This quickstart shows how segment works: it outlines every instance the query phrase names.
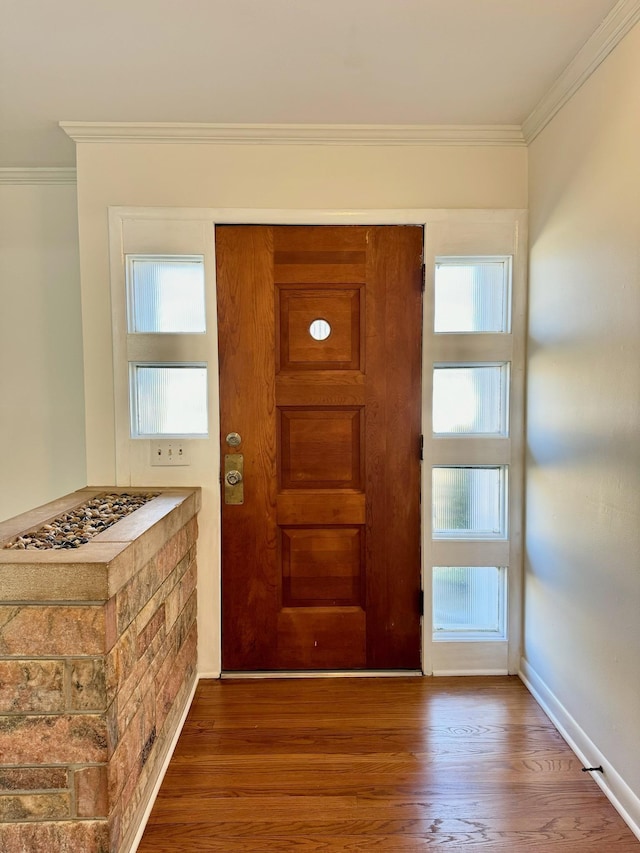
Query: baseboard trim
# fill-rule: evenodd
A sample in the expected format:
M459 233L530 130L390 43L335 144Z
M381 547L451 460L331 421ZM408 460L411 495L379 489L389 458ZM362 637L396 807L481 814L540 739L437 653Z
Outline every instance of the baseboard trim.
M592 773L593 778L636 837L640 840L640 799L608 761L570 713L526 660L522 657L519 677L583 764L590 767L601 765L604 770L604 774Z
M218 670L208 672L202 671L198 673L198 680L217 680L221 678L221 672L222 671Z
M491 676L508 676L509 674L508 670L504 669L441 669L443 670L433 669L433 677L468 677Z
M143 810L141 805L141 814L138 828L128 848L122 853L136 853L141 840L158 793L176 747L193 700L200 676L196 675L189 693L187 697L173 735L166 748L166 752L159 766L158 775L148 797Z

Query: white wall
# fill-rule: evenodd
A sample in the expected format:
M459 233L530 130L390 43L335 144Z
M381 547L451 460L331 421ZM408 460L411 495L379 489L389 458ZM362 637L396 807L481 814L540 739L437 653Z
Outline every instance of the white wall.
M618 797L625 799L623 780L630 788L626 805L640 822L640 615L640 26L636 26L530 147L530 339L529 343L527 540L524 671L573 728L595 766L604 761L606 786L619 778Z
M77 153L87 431L88 483L116 482L113 381L104 369L113 360L109 294L109 244L107 220L109 206L147 207L293 209L520 208L527 207L527 153L525 148L387 146L237 145L134 143L79 143ZM219 449L215 429L210 440L197 448L195 465L170 471L131 464L130 480L157 483L160 476L168 484L195 484L203 486L203 507L200 514L199 565L199 670L212 675L220 670L218 646L219 626ZM213 382L211 391L215 396L217 383ZM219 410L216 396L212 409Z
M0 521L86 485L82 344L76 200L76 187L71 185L4 185L0 186L0 287L2 308L0 312L0 442Z

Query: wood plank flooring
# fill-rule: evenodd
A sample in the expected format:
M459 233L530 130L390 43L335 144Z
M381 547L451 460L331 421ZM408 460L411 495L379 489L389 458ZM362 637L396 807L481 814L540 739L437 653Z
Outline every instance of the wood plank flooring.
M137 853L334 853L338 851L405 853L436 847L467 853L494 851L550 853L640 853L639 843L517 677L492 678L332 678L201 682Z

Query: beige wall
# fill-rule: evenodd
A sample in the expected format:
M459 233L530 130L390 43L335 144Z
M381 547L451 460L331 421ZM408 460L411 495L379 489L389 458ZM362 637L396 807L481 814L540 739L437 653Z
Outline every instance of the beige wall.
M605 760L605 784L619 773L635 794L635 822L640 822L640 580L640 28L636 26L530 147L530 316L528 422L527 554L524 664L591 742L594 754L586 756L596 765Z
M1 185L0 190L0 286L2 293L2 309L0 313L0 445L2 452L0 463L0 520L8 518L86 485L82 348L76 200L75 185Z
M465 208L522 208L527 206L527 151L523 148L472 147L286 146L278 145L142 144L79 144L78 148L78 183L86 397L88 482L92 484L115 481L114 387L108 370L112 357L109 289L108 206L152 206L194 208L348 209ZM203 486L199 552L199 671L214 674L221 668L217 648L219 607L218 460L217 434L214 429L209 448L198 447L192 467L174 470L152 469L131 471L133 480L164 481L167 485L196 484Z

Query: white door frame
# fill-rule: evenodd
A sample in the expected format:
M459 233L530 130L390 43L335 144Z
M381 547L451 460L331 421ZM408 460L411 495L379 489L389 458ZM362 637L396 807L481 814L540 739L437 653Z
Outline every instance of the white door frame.
M424 227L424 258L429 259L430 234L443 229L448 239L459 228L463 239L471 233L486 234L511 232L514 258L514 362L512 395L517 411L512 420L509 509L510 516L508 604L509 608L508 651L499 658L505 662L497 667L486 643L468 644L468 651L477 650L465 665L447 668L447 672L483 674L517 673L521 656L522 594L523 436L526 256L526 210L452 210L430 209L315 210L220 208L158 208L109 207L116 438L115 457L118 485L154 485L149 479L159 470L148 467L149 456L129 434L128 398L126 362L124 280L124 253L129 252L171 252L176 230L180 232L181 250L205 254L208 288L210 328L215 330L209 361L210 388L218 391L217 322L215 315L215 247L212 235L216 224L305 225L414 225ZM203 500L201 519L204 546L198 557L202 575L199 581L200 677L219 677L221 652L220 615L221 587L219 499ZM422 469L421 543L425 618L422 622L422 671L428 675L434 673L433 644L428 624L431 607L431 578L432 552L430 512L431 470L427 460ZM219 410L217 405L210 404L209 454L194 453L195 466L190 469L159 469L167 485L179 476L199 482L198 459L206 457L209 477L214 470L216 484L220 468L219 439ZM426 436L431 434L432 363L423 345L422 386L422 432ZM423 343L428 322L431 318L429 300L423 300ZM490 245L486 251L469 253L491 255L496 253ZM193 227L193 242L189 242L190 223ZM135 233L127 238L127 229Z

